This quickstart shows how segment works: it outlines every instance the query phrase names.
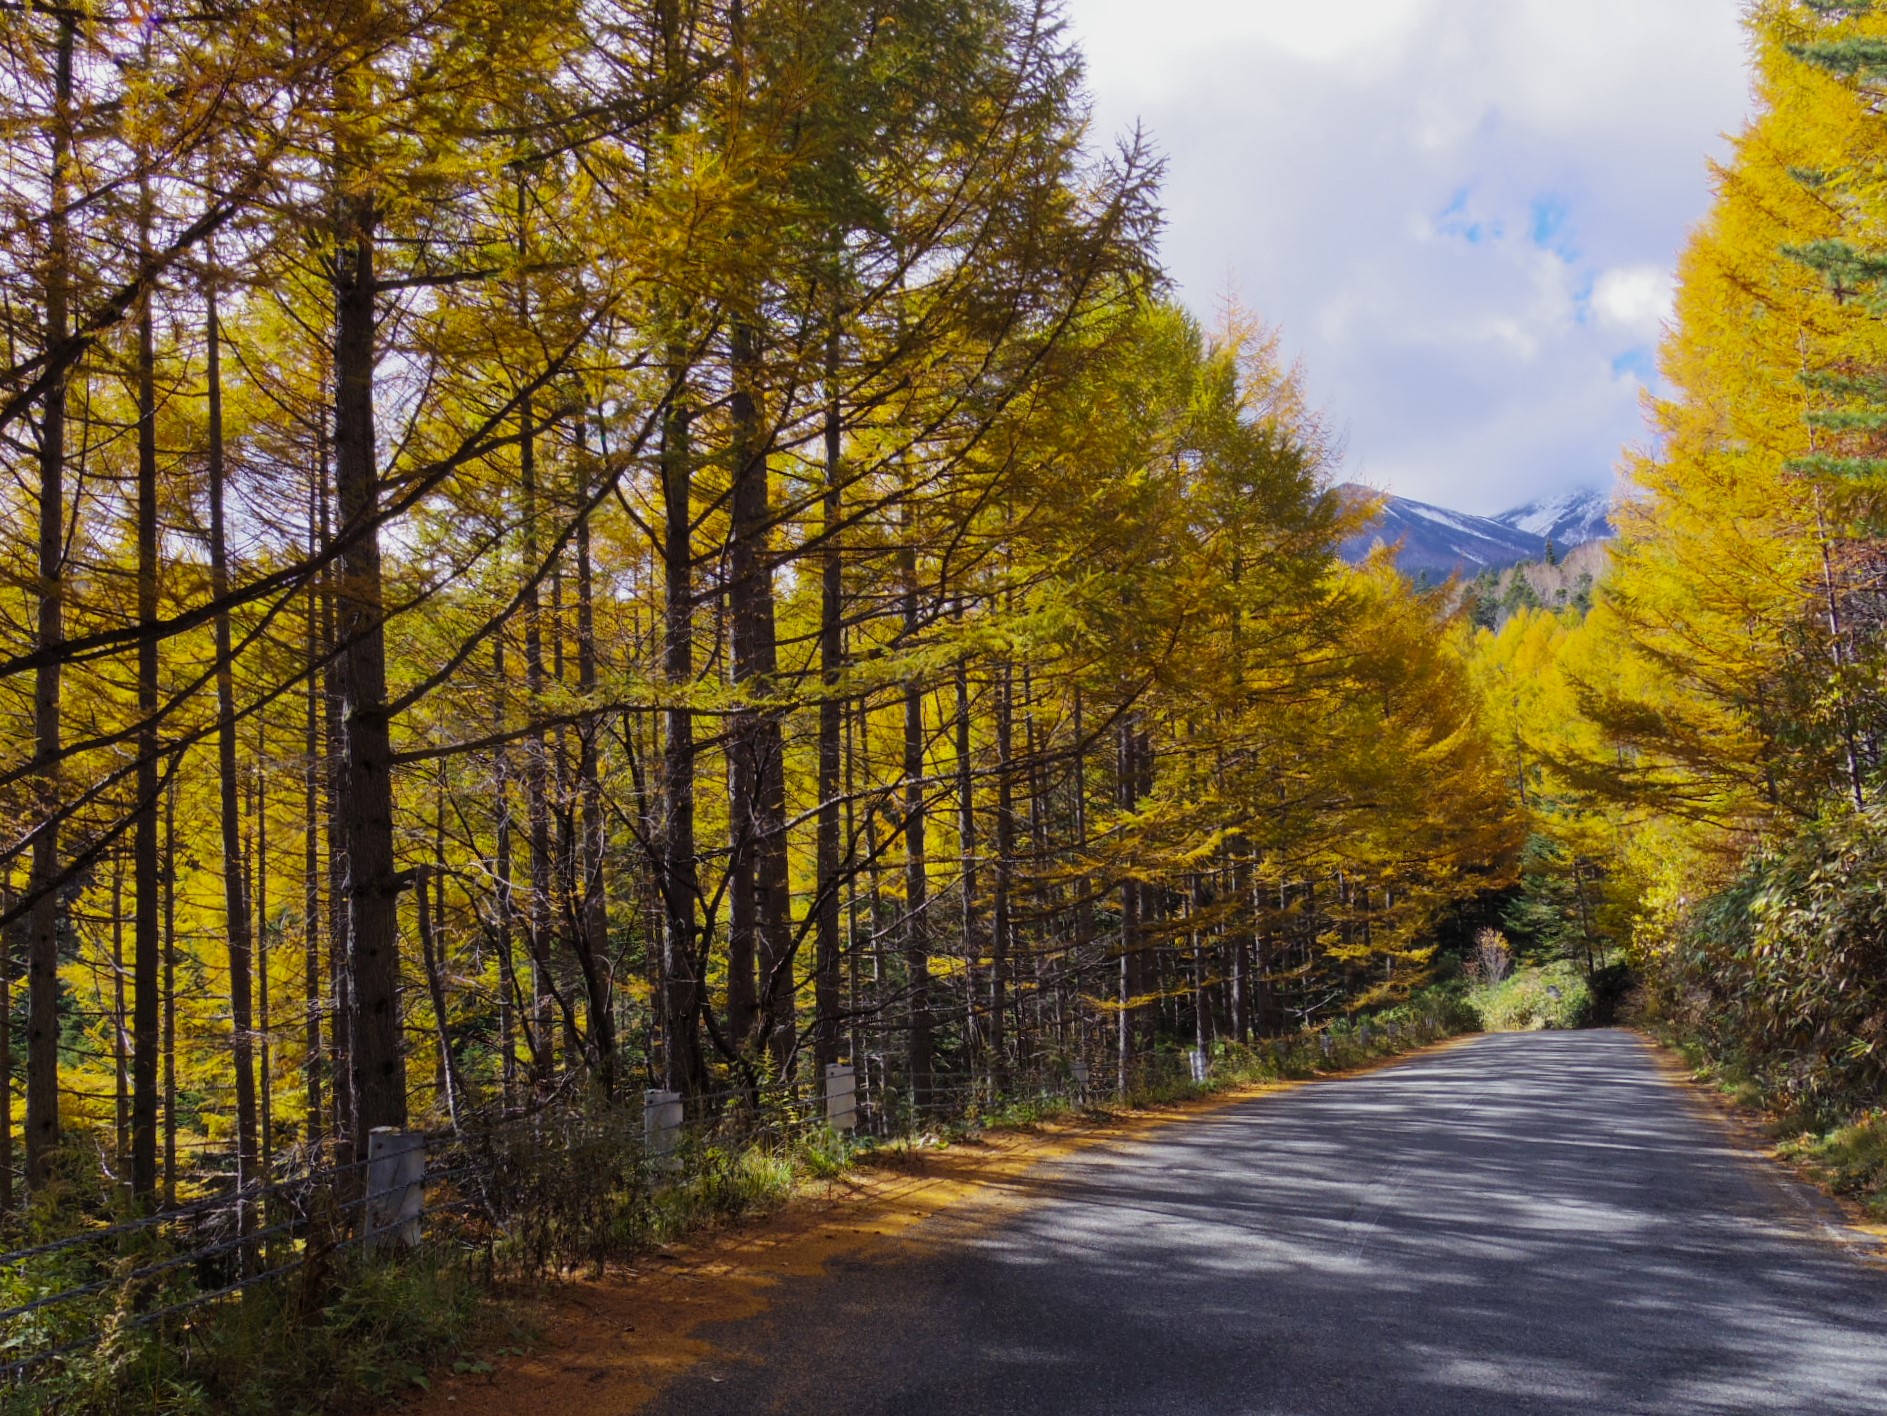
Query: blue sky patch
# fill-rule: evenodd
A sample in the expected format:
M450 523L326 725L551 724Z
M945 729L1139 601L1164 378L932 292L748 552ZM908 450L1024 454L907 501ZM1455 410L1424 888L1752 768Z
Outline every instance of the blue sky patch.
M1640 346L1617 356L1611 361L1611 368L1615 377L1629 374L1648 385L1655 381L1657 373L1654 353L1649 347Z

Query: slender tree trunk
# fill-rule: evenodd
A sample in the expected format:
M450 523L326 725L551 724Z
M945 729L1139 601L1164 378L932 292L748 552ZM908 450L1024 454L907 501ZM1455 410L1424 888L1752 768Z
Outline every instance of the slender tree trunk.
M501 1087L505 1107L510 1108L517 1091L517 1049L518 1017L523 1008L523 993L517 977L513 929L516 914L512 854L513 826L510 785L511 769L508 749L501 743L494 753L495 819L494 908L500 976L499 1023L501 1050ZM497 702L496 716L501 725L508 722L508 679L503 631L493 636L493 671ZM527 1023L525 1030L527 1050L535 1050L535 1035Z
M839 688L843 672L844 630L843 547L842 428L838 389L839 336L836 327L828 340L824 486L822 503L821 604L819 636L822 691L818 713L817 909L815 951L815 1065L822 1085L825 1066L838 1061L840 1045L841 882L842 860L840 784L843 714Z
M27 1187L43 1185L60 1136L58 1057L59 1007L58 963L61 910L57 893L61 775L57 760L61 746L61 666L55 654L64 637L65 551L64 483L68 379L62 371L49 381L40 415L36 647L48 656L35 672L34 699L38 828L33 837L29 882L27 1069L25 1137ZM46 291L46 348L54 348L69 337L70 248L68 208L71 165L75 11L59 10L54 72L55 92L51 147Z
M124 866L120 855L113 860L111 892L111 921L113 968L113 1048L115 1116L115 1158L122 1176L130 1158L130 1054L128 1029L123 900Z
M16 949L15 926L9 925L0 930L0 1218L12 1213L15 1195L14 1176L13 1031L15 1021L13 983ZM0 886L0 907L10 911L17 899L10 885Z
M177 784L174 773L166 793L163 853L163 1039L163 1183L165 1204L172 1207L176 1205L178 1120L177 1115L176 1036L176 818Z
M577 941L588 1000L590 1043L596 1061L598 1088L606 1099L616 1096L618 1064L613 972L610 964L606 867L607 846L598 746L599 722L589 713L580 722L578 776L582 828L575 863L580 878ZM595 699L598 684L591 532L588 511L583 511L576 529L578 690L587 704ZM589 502L587 450L579 453L577 496L580 507Z
M323 671L328 861L328 1004L333 1112L332 1131L336 1145L335 1162L345 1164L353 1156L355 1101L350 1042L352 984L349 957L350 924L348 838L343 819L346 768L344 667L340 656L335 569L329 567L322 597L323 640L327 650L327 668ZM320 506L320 537L323 544L330 544L332 499L324 462Z
M665 914L660 995L663 1077L666 1088L692 1094L705 1090L707 1079L700 1034L705 967L697 904L700 896L696 856L693 716L688 705L694 681L694 604L692 534L692 453L689 443L684 371L678 355L671 355L671 390L662 420L661 474L663 487L664 673L670 701L665 715L660 878Z
M257 1091L253 1052L251 915L245 889L230 616L225 609L215 615L218 780L235 1093L238 1189L251 1185L258 1175ZM213 275L206 293L206 361L208 388L208 483L211 592L220 604L228 594L230 585L225 515L225 464L220 350L221 334Z
M152 1205L158 1193L159 976L161 967L158 814L158 642L155 627L158 615L158 506L153 296L147 288L138 312L137 392L136 587L140 635L137 653L137 799L133 818L134 934L133 939L132 1192L139 1205ZM147 178L139 189L139 243L141 264L148 270L153 210Z
M267 753L266 715L258 708L256 718L257 740L254 806L255 838L249 895L254 905L254 920L256 1003L256 1065L258 1085L259 1130L258 1178L268 1178L274 1151L273 1080L273 1044L269 965L269 938L267 781L270 774Z
M531 1030L536 1086L542 1091L550 1085L554 1056L550 940L552 925L552 869L547 744L541 721L545 685L541 608L534 578L526 587L522 605L526 688L531 728L525 744L524 780L530 860L530 895L526 924L533 979ZM527 397L520 410L520 476L525 574L535 577L539 553L535 436L531 403Z
M1119 1091L1124 1095L1130 1091L1136 1050L1135 1026L1143 984L1141 949L1142 892L1138 883L1130 875L1121 881L1121 914L1118 1003L1117 1008L1117 1059ZM1133 714L1121 718L1118 734L1117 778L1119 803L1122 810L1131 814L1138 806L1138 769Z
M432 877L443 873L443 862L435 858L429 870L421 873L415 884L418 930L432 1008L439 1067L439 1095L454 1130L459 1126L459 1092L452 1049L444 973L443 946L432 906Z
M1076 858L1084 871L1087 863L1088 845L1086 762L1087 758L1083 694L1078 686L1074 689L1072 706L1073 758L1071 769L1074 840ZM1073 887L1076 893L1073 951L1077 981L1089 966L1095 932L1093 903L1090 893L1090 880L1084 872L1075 876ZM1085 1017L1077 1020L1077 1028L1085 1038ZM1083 987L1077 995L1078 999L1086 993Z
M974 787L972 717L968 656L959 657L955 669L955 719L957 770L961 943L964 961L965 1033L971 1077L976 1075L977 1052L987 1043L981 1005L979 975L981 935L978 907L979 888ZM992 1056L992 1080L1001 1063ZM960 622L963 610L960 598L955 611Z
M999 1092L1008 1085L1008 1043L1006 1027L1009 1004L1008 983L1012 955L1015 840L1013 722L1013 666L1005 661L997 670L996 718L997 796L995 819L995 875L992 906L989 1039L992 1077Z
M401 886L394 861L390 726L387 711L382 567L377 523L380 495L374 428L373 389L376 333L375 212L372 197L355 195L344 199L342 237L335 270L335 457L339 531L344 540L337 611L345 708L343 721L344 767L341 813L347 856L350 1069L353 1091L355 1153L364 1155L367 1135L376 1128L406 1126L407 1108L400 1011L397 906Z
M924 690L915 673L905 684L903 761L906 900L904 935L908 1021L908 1062L913 1108L919 1116L929 1111L932 1101L933 1047L929 966L928 869L926 854L926 807L924 773L925 730L923 712ZM913 509L907 497L904 507L905 543L899 553L903 590L903 630L907 641L915 637L921 623Z
M756 1003L776 1076L785 1076L795 1041L793 958L787 852L783 744L779 710L750 702L734 720L730 770L735 796L736 851L741 857L734 901L738 908L745 901L758 957ZM729 344L734 383L729 412L733 428L734 484L730 501L730 611L735 685L751 700L770 693L777 677L777 647L770 537L769 461L760 403L761 364L758 337L750 323L736 322Z
M312 1147L322 1131L323 1102L322 987L320 960L322 895L320 878L321 780L326 758L321 730L322 673L316 667L322 656L320 597L316 583L310 582L306 608L305 653L308 672L304 725L304 825L303 858L304 1029L306 1109L305 1140ZM309 486L308 551L311 561L317 550L319 506L327 478L325 426L317 433L318 466Z

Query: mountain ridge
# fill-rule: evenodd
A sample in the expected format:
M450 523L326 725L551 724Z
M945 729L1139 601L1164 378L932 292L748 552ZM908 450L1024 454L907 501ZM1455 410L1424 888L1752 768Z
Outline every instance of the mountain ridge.
M1380 503L1374 519L1340 546L1339 557L1353 564L1361 562L1379 545L1397 545L1396 564L1407 575L1440 578L1455 574L1470 575L1545 558L1549 544L1558 552L1614 535L1609 519L1610 496L1600 491L1578 491L1530 502L1490 517L1466 513L1348 483L1334 489L1351 505L1366 499Z

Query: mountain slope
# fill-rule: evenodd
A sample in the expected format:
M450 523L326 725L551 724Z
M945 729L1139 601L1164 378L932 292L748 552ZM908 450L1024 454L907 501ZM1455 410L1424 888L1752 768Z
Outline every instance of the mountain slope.
M1454 574L1472 575L1545 558L1549 539L1556 552L1614 535L1608 519L1610 498L1602 492L1580 491L1534 502L1489 518L1376 492L1357 484L1344 484L1336 489L1349 503L1371 499L1380 503L1376 519L1338 549L1342 559L1358 564L1378 545L1400 545L1396 564L1405 574L1439 580Z
M1511 528L1550 540L1557 548L1564 549L1599 540L1611 539L1615 533L1609 519L1612 498L1605 492L1585 489L1533 502L1500 514L1491 519Z
M1396 563L1405 574L1427 573L1432 580L1461 572L1470 573L1542 557L1545 547L1544 538L1497 521L1393 496L1383 496L1353 483L1337 489L1347 500L1380 499L1378 515L1369 527L1344 543L1338 553L1353 564L1365 558L1377 544L1400 545Z

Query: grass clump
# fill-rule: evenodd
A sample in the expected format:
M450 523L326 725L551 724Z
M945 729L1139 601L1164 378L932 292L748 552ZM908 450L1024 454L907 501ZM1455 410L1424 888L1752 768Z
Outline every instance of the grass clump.
M1872 1217L1887 1220L1887 1111L1875 1110L1860 1115L1851 1122L1824 1132L1805 1132L1781 1144L1778 1151L1784 1158L1803 1164L1816 1181L1836 1194L1858 1200Z

